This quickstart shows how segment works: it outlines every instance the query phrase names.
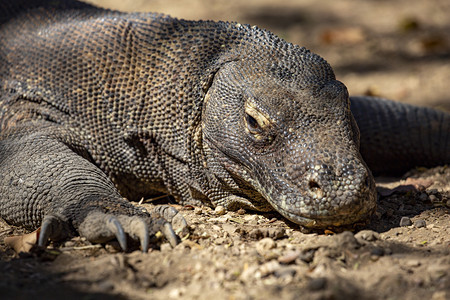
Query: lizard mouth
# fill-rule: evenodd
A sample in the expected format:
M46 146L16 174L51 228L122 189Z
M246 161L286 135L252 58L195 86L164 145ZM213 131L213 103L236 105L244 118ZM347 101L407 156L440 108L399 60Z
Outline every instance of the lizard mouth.
M276 200L274 199L269 201L273 208L286 218L291 221L302 226L313 229L324 229L328 227L341 227L359 223L365 223L375 211L376 207L376 191L369 190L360 196L345 200L347 204L334 207L325 205L329 203L337 202L336 199L325 198L319 199L312 199L294 200L290 197L280 197ZM305 205L305 203L315 203L312 205ZM286 204L288 203L295 203L294 205ZM295 209L297 206L302 208Z

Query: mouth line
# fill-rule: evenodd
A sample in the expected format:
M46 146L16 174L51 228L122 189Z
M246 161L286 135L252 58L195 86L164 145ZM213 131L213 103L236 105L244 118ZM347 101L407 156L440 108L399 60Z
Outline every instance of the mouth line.
M279 212L282 216L295 223L308 228L324 228L330 226L336 226L336 227L349 225L362 222L366 220L375 212L376 206L376 202L374 202L372 206L370 201L366 202L366 207L362 207L359 211L355 211L355 213L345 213L339 214L339 212L333 214L327 215L308 215L296 213L288 210L284 208L279 205L275 204L271 201L269 202L275 210Z

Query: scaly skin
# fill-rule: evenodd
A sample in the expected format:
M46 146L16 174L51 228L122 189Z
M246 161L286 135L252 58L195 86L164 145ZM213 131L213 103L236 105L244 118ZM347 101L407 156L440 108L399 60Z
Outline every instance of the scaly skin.
M117 237L123 245L125 233L141 241L144 251L148 242L146 236L162 228L173 242L173 233L161 217L172 219L176 212L163 209L151 214L129 204L122 196L132 200L164 194L171 194L179 203L221 205L231 209L242 207L263 211L276 210L288 219L307 227L319 228L351 224L366 220L375 208L376 196L374 180L359 151L359 131L350 109L350 101L345 86L336 80L333 71L326 61L302 47L290 44L264 30L234 23L179 20L156 14L128 14L100 9L74 1L7 1L0 4L0 162L0 216L9 222L33 229L43 224L44 232L40 245L48 238L57 239L69 234L81 234L96 243ZM441 162L449 162L448 154Z

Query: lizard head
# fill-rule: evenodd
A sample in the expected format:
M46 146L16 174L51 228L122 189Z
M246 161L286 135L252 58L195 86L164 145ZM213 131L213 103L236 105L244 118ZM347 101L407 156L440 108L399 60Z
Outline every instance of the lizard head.
M375 181L359 153L359 131L350 110L349 96L346 87L335 79L332 69L323 59L307 51L289 65L263 59L233 61L223 65L216 74L206 95L202 118L203 145L214 193L210 198L213 203L232 209L243 206L254 210L265 211L275 210L288 219L305 227L316 228L347 225L366 220L373 213L376 203Z

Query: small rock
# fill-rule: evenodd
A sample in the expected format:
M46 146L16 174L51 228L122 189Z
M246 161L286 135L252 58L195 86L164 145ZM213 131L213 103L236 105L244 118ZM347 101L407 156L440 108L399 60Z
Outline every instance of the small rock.
M431 300L443 300L450 299L446 296L448 296L448 293L445 291L438 291L434 292L431 298Z
M285 237L286 233L285 229L280 227L275 227L273 228L255 228L251 230L248 234L248 236L252 239L259 239L263 238L268 237L275 239L279 239Z
M353 233L348 231L344 231L344 232L338 234L333 237L335 239L334 240L338 246L343 246L350 249L357 249L361 246L358 242Z
M172 250L172 246L168 243L163 243L162 245L161 243L160 250L162 252L168 252Z
M371 230L362 230L355 234L355 238L359 241L363 240L364 241L374 241L379 239L379 233L376 232Z
M237 210L237 214L242 215L244 215L246 213L245 209L239 208L241 209Z
M73 240L69 240L64 243L64 247L72 247L76 246L76 244Z
M406 266L411 267L418 267L422 264L421 263L419 260L413 259L411 259L405 262L405 264Z
M409 226L412 225L412 222L410 218L408 217L402 217L400 221L400 226L403 227Z
M427 202L429 199L428 194L423 192L423 193L420 194L418 198L419 198L419 200L423 202Z
M175 288L170 291L168 295L170 299L171 298L174 299L178 299L184 294L185 290L184 288Z
M254 228L256 229L252 229L248 234L248 235L250 238L255 240L260 239L263 237L263 233L262 232L259 228Z
M429 195L429 200L433 203L440 201L439 200L437 196L433 195Z
M268 233L269 237L273 238L274 239L280 239L286 236L286 230L284 228L278 227L272 227L274 228L269 228Z
M419 219L415 221L414 224L415 227L418 228L426 227L426 223L425 220L421 219Z
M265 252L276 247L276 242L271 238L264 238L262 239L256 243L256 249L258 252L258 253L262 255Z
M214 209L216 215L224 215L226 213L226 209L222 206L220 205L216 207L215 210Z
M252 214L250 215L246 215L245 214L244 219L246 222L253 221L258 221L256 220L260 217L258 215Z
M278 258L278 262L280 262L282 264L287 264L294 263L297 258L299 257L300 253L300 251L290 251L285 254L279 257Z
M371 251L370 253L371 255L379 257L384 255L385 253L384 249L380 247L374 247Z
M274 276L278 278L294 277L297 271L294 268L290 267L281 267L274 271Z
M262 277L264 277L274 273L275 271L280 269L280 265L276 260L272 260L262 265L261 266L259 269L260 272Z
M242 272L240 276L240 280L244 282L250 281L256 277L256 272L258 268L256 265L252 265L247 268L245 268Z
M318 277L320 278L314 278L310 280L308 284L308 288L309 290L316 291L321 290L325 288L327 284L327 279L323 277Z
M225 243L226 241L224 238L220 237L219 237L215 239L214 242L216 245L220 245Z
M313 261L315 253L315 250L311 249L310 250L304 251L301 252L298 257L300 260L306 263L309 263Z
M231 235L232 234L236 233L237 231L237 227L231 224L226 223L222 225L223 230L224 230Z
M111 281L107 280L103 281L98 284L98 290L101 292L110 292L114 290L114 285Z
M448 268L448 266L439 264L433 264L427 267L427 271L428 275L432 282L437 281L448 274L450 271L446 268Z

